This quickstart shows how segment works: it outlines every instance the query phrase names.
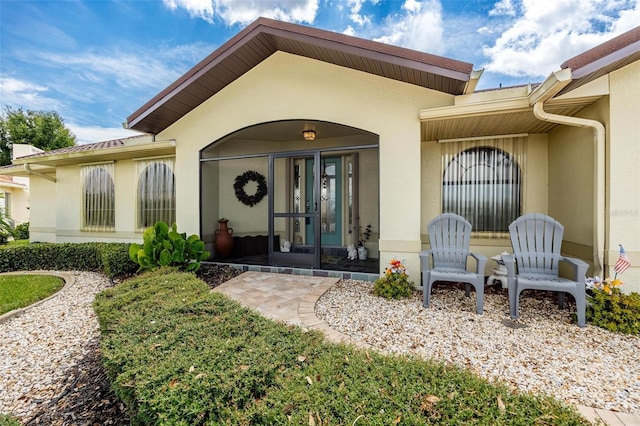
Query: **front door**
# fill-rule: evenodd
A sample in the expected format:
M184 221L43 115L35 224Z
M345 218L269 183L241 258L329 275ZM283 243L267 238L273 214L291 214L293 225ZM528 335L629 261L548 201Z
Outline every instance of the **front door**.
M319 208L320 214L321 245L342 245L342 166L340 157L322 157L320 167L320 191L319 204L314 197L308 198L310 203ZM307 194L313 195L313 187L315 183L314 164L312 159L307 159L306 178ZM315 231L314 226L307 226L305 230L308 239L313 239Z
M309 172L311 176L320 175L320 154L317 150L312 152L299 152L288 154L272 154L269 159L269 189L270 193L269 202L269 229L270 241L279 241L279 247L275 244L270 247L270 264L277 266L287 266L313 268L320 268L321 227L320 214L320 206L314 201L319 199L321 195L320 181L316 180L310 184L307 183Z

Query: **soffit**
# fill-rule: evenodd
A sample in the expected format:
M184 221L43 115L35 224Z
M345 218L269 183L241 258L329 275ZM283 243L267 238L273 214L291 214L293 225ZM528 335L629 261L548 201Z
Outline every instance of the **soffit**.
M421 126L421 140L428 141L443 139L451 139L525 133L533 134L538 133L548 133L559 124L539 120L534 116L532 106L511 111L487 111L471 116L453 115L449 117L423 120ZM555 114L573 116L587 106L598 100L602 96L593 96L579 99L551 100L545 103L545 111Z
M322 61L340 66L455 95L462 94L470 79L472 64L318 29L262 18L254 22L194 67L127 118L128 127L143 132L157 134L277 51L281 51Z

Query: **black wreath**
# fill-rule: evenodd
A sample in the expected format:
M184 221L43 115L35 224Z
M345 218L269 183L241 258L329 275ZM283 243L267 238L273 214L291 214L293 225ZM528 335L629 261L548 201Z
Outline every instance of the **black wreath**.
M236 196L239 201L251 207L259 203L267 193L267 186L265 178L263 175L255 171L247 171L235 178L234 188ZM245 192L244 187L249 181L255 181L257 184L257 192L253 195L249 195Z

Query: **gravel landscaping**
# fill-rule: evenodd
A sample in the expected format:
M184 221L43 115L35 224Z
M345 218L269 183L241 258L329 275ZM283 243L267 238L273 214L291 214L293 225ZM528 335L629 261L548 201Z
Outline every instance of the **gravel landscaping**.
M570 403L636 414L640 414L640 337L615 334L589 325L582 330L570 321L570 307L561 311L547 295L535 294L521 299L521 320L509 321L506 289L488 289L485 295L485 313L481 316L475 315L475 297L465 298L463 290L440 285L434 286L431 309L423 309L418 291L411 299L391 301L370 295L372 283L342 280L321 297L316 306L316 315L332 327L356 341L365 342L384 351L431 357L466 367L489 379L502 380L515 389L547 393ZM72 272L76 280L50 299L0 324L0 413L12 413L25 424L70 425L124 425L129 423L125 408L114 396L100 362L98 325L92 306L95 294L114 285L110 280L97 273ZM240 273L224 268L203 265L200 277L213 287Z
M485 295L483 315L475 315L475 292L467 299L462 286L436 284L432 293L431 308L422 308L422 294L416 291L411 298L397 301L380 298L371 294L372 283L342 280L323 295L316 304L316 315L334 329L349 336L354 341L363 342L385 351L396 353L410 353L451 363L470 369L487 379L504 381L513 389L545 393L570 403L640 415L640 337L613 333L590 325L581 329L569 319L575 308L566 302L564 310L559 310L554 298L545 292L524 292L520 301L520 317L517 322L509 319L507 291L500 288L488 287Z

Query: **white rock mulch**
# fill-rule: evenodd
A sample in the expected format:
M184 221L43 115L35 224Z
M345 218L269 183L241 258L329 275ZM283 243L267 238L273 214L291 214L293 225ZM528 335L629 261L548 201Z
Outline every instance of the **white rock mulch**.
M96 294L112 285L108 278L96 273L73 272L75 279L74 283L66 286L53 297L38 305L0 324L0 413L10 413L21 419L28 419L34 415L42 403L50 400L60 393L66 382L66 374L88 351L87 343L99 336L98 325L92 305Z
M334 329L349 336L352 340L369 344L386 352L415 354L468 368L487 379L503 381L512 388L551 395L568 403L635 414L640 414L640 337L612 333L588 324L586 328L580 328L570 320L571 311L567 309L559 310L557 304L549 298L528 296L526 291L520 298L520 318L515 322L510 320L506 290L485 294L483 315L475 315L475 292L467 299L462 289L448 287L435 287L432 293L430 309L422 308L422 294L417 292L409 299L392 301L371 295L372 283L352 280L343 280L326 292L316 303L316 315Z

